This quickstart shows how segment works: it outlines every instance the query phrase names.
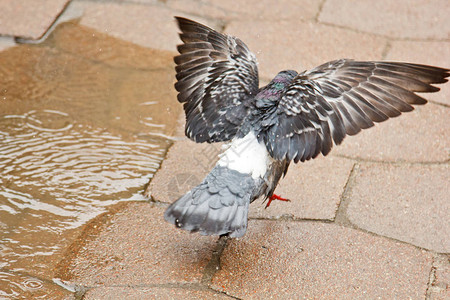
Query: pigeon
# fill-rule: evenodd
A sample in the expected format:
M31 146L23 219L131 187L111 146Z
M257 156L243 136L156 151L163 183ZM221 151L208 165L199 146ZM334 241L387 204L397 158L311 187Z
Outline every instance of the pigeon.
M256 57L239 38L223 34L197 22L181 17L175 17L181 32L179 36L183 43L177 47L179 55L174 58L176 65L176 79L175 88L178 92L177 100L183 104L186 117L185 135L196 143L227 142L224 152L220 154L218 162L202 182L169 206L164 215L165 220L179 228L204 235L217 235L237 238L243 236L247 229L249 204L262 196L268 205L273 199L288 200L273 193L281 177L285 175L291 162L303 162L317 157L320 153L325 157L334 145L339 145L347 135L353 135L388 119L413 110L413 106L428 103L415 92L436 92L440 89L432 85L447 82L449 69L411 63L378 61L357 61L350 59L341 59L327 62L308 71L298 72L291 70L281 71L265 86L260 89Z

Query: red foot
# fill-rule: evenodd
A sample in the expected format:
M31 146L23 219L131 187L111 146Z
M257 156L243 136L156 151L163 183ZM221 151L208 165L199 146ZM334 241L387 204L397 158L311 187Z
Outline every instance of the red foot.
M273 200L289 201L288 202L291 200L284 198L283 198L275 194L273 194L269 199L265 208L268 208Z

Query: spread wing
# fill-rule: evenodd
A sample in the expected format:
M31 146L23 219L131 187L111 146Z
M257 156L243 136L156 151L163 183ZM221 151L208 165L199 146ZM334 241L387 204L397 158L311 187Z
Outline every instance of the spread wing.
M412 104L426 104L426 100L414 93L417 92L435 92L440 89L430 84L446 82L449 75L449 70L435 67L415 64L388 62L361 62L343 59L329 62L313 69L297 75L291 84L284 93L276 109L275 119L262 131L260 136L265 142L269 152L275 159L285 159L297 162L306 160L316 157L320 152L324 155L328 154L332 147L333 143L340 144L346 135L353 135L366 128L374 126L374 122L381 122L409 111L413 110Z
M186 116L186 135L191 139L197 142L212 142L227 141L234 137L248 111L247 104L257 92L259 84L256 58L242 41L236 38L222 34L210 28L196 22L180 17L176 17L181 32L180 37L184 44L178 46L179 55L175 57L177 82L174 86L179 93L178 98L179 102L183 103Z

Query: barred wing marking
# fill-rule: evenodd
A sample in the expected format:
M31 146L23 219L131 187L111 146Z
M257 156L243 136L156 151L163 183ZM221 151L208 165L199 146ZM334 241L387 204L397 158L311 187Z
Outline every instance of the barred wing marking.
M263 129L263 138L270 154L276 159L294 160L295 162L308 160L315 157L320 153L327 155L334 144L339 145L346 135L354 135L364 129L374 126L374 122L381 122L409 111L413 110L412 105L425 104L426 100L414 93L417 92L435 92L440 89L430 84L448 82L445 78L449 76L449 70L435 67L415 64L388 62L362 62L343 59L329 62L306 72L297 75L282 97L277 107L275 120L271 126Z
M247 104L257 92L259 84L256 58L242 41L236 38L222 34L206 26L184 18L176 17L181 32L180 37L184 44L178 46L179 55L175 57L177 82L174 86L179 93L178 98L179 102L183 103L186 116L186 136L197 142L212 142L227 141L234 137L248 111Z

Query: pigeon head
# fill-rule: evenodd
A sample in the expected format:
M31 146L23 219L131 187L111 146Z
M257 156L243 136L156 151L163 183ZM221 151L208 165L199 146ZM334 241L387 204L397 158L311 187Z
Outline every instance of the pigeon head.
M292 81L298 74L296 71L292 70L285 70L280 72L274 77L275 78L271 81L278 82L287 83L291 83Z
M279 90L283 90L289 85L290 85L298 73L296 71L292 70L286 70L279 72L273 79L270 84L272 89Z

